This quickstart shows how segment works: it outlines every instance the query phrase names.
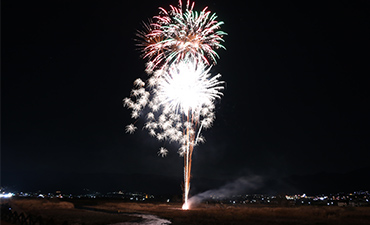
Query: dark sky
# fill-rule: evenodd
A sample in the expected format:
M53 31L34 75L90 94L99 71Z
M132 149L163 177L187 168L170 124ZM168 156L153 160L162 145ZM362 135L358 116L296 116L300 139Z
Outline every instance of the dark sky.
M2 2L1 53L1 185L13 187L19 190L81 190L86 187L97 190L135 190L157 193L181 193L180 186L183 174L183 160L177 153L178 146L159 142L140 129L133 135L125 134L125 126L131 122L130 111L122 107L122 99L129 95L134 80L138 77L146 79L145 64L135 46L135 31L141 28L141 22L158 13L159 5L167 9L169 4L177 5L177 1L79 1L10 1ZM222 100L217 103L215 125L203 133L208 141L196 148L193 159L193 192L216 187L243 176L256 174L268 179L283 181L297 176L301 179L320 176L346 177L352 173L368 174L370 153L369 129L370 21L370 4L366 1L242 1L205 1L196 1L195 8L200 10L207 6L225 23L221 28L229 34L225 39L226 51L218 50L220 58L211 73L221 73L226 86ZM157 157L157 152L164 144L171 152L166 158ZM353 188L370 188L369 182L362 178ZM306 191L303 185L298 191Z

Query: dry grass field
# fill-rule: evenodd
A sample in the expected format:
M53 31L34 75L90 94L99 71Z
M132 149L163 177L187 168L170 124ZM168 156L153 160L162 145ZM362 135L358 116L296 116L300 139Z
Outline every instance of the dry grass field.
M65 220L70 224L91 224L96 225L111 224L132 221L139 222L140 218L133 216L133 214L139 213L156 215L161 218L168 219L173 225L187 225L191 224L208 225L215 225L232 224L239 225L243 224L254 225L273 225L277 224L286 225L357 225L366 225L370 224L370 207L348 207L322 206L318 207L314 206L287 207L248 206L242 205L202 204L188 211L181 210L181 204L145 203L139 203L115 201L100 201L96 200L80 201L71 201L71 202L55 200L33 199L24 199L20 200L14 199L10 202L14 209L30 214L40 215L44 218L53 218L57 224L62 224Z
M46 224L51 218L57 224L63 224L66 220L69 225L79 225L83 224L88 225L103 225L122 222L123 221L128 221L137 220L137 218L128 216L123 214L114 214L101 212L97 212L89 210L85 210L76 208L74 204L70 202L65 201L61 201L57 199L50 200L40 199L13 199L9 201L9 202L13 210L18 212L18 214L23 213L26 215L31 215L35 217L41 216Z

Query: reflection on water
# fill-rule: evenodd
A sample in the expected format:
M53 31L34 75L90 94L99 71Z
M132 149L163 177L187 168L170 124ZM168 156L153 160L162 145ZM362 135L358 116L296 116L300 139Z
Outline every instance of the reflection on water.
M140 221L130 222L126 222L111 224L109 225L167 225L172 223L168 220L164 219L162 219L154 215L146 214L130 214L128 215L133 216L141 218Z

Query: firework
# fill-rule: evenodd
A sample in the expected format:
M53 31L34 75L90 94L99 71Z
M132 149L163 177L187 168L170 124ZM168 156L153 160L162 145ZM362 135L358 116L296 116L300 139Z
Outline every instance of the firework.
M162 8L159 15L154 17L152 21L144 25L145 31L137 33L142 40L141 45L144 58L148 59L147 71L151 78L144 82L139 78L134 81L134 87L129 98L122 99L124 106L132 110L131 116L134 120L144 116L146 121L144 127L150 135L161 141L176 142L180 144L178 152L184 159L184 202L183 209L188 209L188 196L190 188L190 178L193 148L206 139L201 135L201 131L211 127L215 117L215 101L222 97L223 81L219 80L220 74L212 76L210 72L212 67L210 62L216 63L217 54L215 50L219 48L225 48L221 44L224 32L218 30L223 23L216 21L217 16L211 13L205 8L200 12L193 11L194 3L187 2L184 12L181 0L178 7L171 6L169 12ZM134 133L137 128L134 122L126 126L126 133ZM157 154L163 157L168 154L168 150L162 146Z
M205 8L199 12L193 10L195 4L188 1L184 10L181 0L178 7L170 6L170 11L160 7L160 12L158 16L154 16L148 23L144 24L144 31L138 32L138 35L141 40L138 45L141 46L144 58L148 59L147 70L149 73L153 71L157 68L161 68L174 62L178 62L189 57L208 65L212 63L216 63L216 59L219 57L215 50L221 48L226 48L221 44L224 42L223 37L226 33L220 30L220 26L224 23L216 20L217 18L216 14L213 14Z

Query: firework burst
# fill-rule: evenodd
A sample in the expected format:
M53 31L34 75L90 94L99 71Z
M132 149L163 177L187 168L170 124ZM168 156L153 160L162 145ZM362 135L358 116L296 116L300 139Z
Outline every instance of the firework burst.
M131 116L135 119L142 116L147 120L143 127L148 130L150 135L156 137L159 141L166 140L170 142L177 142L182 145L179 150L180 155L184 154L185 150L183 145L189 140L185 131L194 136L192 145L204 142L204 137L200 135L201 129L207 129L211 126L215 117L214 108L215 100L221 98L223 86L223 81L219 81L220 75L212 76L210 72L211 67L208 68L201 63L191 59L172 64L170 68L156 71L150 79L145 83L140 79L134 80L134 88L131 92L131 97L123 100L123 105L132 110ZM126 133L134 133L137 128L134 124L130 124L126 126ZM161 155L165 155L164 151L160 150ZM145 107L147 112L144 116L143 114Z
M222 21L218 22L216 14L213 14L205 8L200 12L194 11L194 3L188 1L184 10L181 0L178 7L170 6L170 11L160 7L160 12L158 16L154 16L147 24L144 24L144 31L138 32L141 41L137 44L142 47L143 57L148 59L147 70L149 73L153 71L157 68L163 67L174 62L178 62L186 58L193 58L207 65L212 63L216 63L216 59L219 57L215 50L221 48L225 48L222 44L224 41L223 36L227 34L219 29L223 23Z

